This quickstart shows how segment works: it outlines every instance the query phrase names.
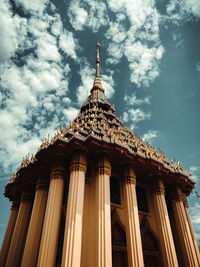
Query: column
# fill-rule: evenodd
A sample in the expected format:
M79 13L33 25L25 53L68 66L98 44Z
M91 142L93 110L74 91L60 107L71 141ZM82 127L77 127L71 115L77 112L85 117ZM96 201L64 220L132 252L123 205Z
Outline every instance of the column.
M136 192L136 176L133 168L131 164L127 164L123 166L122 182L122 186L123 200L125 209L127 225L126 233L127 243L128 266L130 267L134 266L136 267L140 267L144 266L143 257L142 244L141 240L140 225L139 221L137 201Z
M181 253L183 258L184 266L188 266L194 267L199 266L194 246L190 232L189 224L187 219L183 202L182 194L181 190L179 186L175 184L174 184L169 187L169 195L171 202L174 220L175 222L177 234L180 242L180 247Z
M188 202L185 194L183 194L183 201L186 214L186 215L188 222L190 230L191 235L195 250L199 266L200 266L200 255L198 246L194 231L190 216L188 208Z
M62 267L76 267L80 266L81 256L82 227L83 215L84 191L85 184L86 160L86 154L81 150L76 150L73 155L71 160L70 171L70 183L69 188L67 209L66 218L64 239L62 259Z
M14 230L10 247L6 264L6 267L12 267L19 266L20 264L22 254L27 231L30 219L32 204L33 195L29 192L24 192L22 195L21 201L18 213L17 219Z
M95 266L102 267L108 267L112 266L112 255L111 232L111 213L110 208L111 210L110 203L110 183L111 167L110 160L107 154L99 154L98 157L97 167L96 182L96 201L97 223L97 265Z
M13 200L12 204L11 209L10 215L6 230L2 245L0 253L0 266L5 266L9 250L10 244L11 242L14 229L17 217L19 208L19 201L17 200Z
M90 208L90 188L91 178L90 180L87 176L85 179L85 185L84 202L83 217L82 236L82 245L81 262L81 266L85 266L89 267L89 255L91 254L90 245L90 236L92 229L91 229L89 208Z
M23 257L21 266L24 267L31 267L36 265L37 258L38 254L39 245L43 223L45 211L47 197L48 191L48 180L46 179L38 179L37 183L35 191L36 191L35 196L32 212L29 226Z
M41 241L39 251L38 261L37 266L45 267L43 266L53 267L55 264L57 252L57 247L59 232L62 204L63 199L64 181L64 177L65 173L62 160L57 159L56 163L51 171L50 178L50 182L48 195L44 220Z
M165 190L164 185L162 180L157 178L158 177L154 177L154 179L152 189L152 193L154 205L154 208L156 216L156 220L158 229L159 237L161 248L163 258L163 262L164 266L168 267L169 266L178 266L178 264L175 247L172 232L167 209L165 198Z

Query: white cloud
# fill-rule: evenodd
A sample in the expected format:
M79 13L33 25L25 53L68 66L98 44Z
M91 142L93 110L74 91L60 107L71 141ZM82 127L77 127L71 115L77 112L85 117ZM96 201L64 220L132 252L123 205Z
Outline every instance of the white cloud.
M77 95L78 102L79 104L83 104L83 103L86 99L89 94L90 90L92 87L94 80L95 74L94 69L92 69L87 63L83 68L82 67L80 71L81 79L81 84L77 89L76 95Z
M108 47L109 56L106 62L113 64L118 63L124 55L128 60L130 72L130 81L139 87L142 86L148 87L153 80L159 75L159 63L162 57L164 50L159 38L159 28L160 16L155 6L155 2L151 0L123 0L115 1L111 0L107 1L107 6L102 2L82 0L71 1L68 10L68 14L72 27L77 30L83 30L87 28L91 29L93 32L97 32L101 26L105 26L106 28L105 36L109 42ZM110 17L110 11L114 13L114 15Z
M75 30L83 30L83 27L86 22L87 16L88 15L85 9L80 7L80 2L78 1L72 1L70 5L68 13L69 19L71 24Z
M0 54L4 55L6 60L1 60L2 64L0 70L1 79L0 84L2 90L0 98L3 102L3 107L0 111L0 118L1 122L0 127L2 145L0 153L1 159L8 159L2 162L5 171L19 164L25 153L31 152L35 152L42 139L47 133L54 134L55 130L61 123L66 122L66 113L69 119L72 112L67 111L69 105L73 105L67 95L68 89L68 75L70 71L69 63L63 66L63 53L60 53L60 48L69 56L76 60L77 57L75 47L76 42L71 32L67 32L63 30L62 22L60 17L56 12L55 6L48 1L35 1L32 3L29 1L16 1L16 5L20 5L25 12L31 16L27 19L22 18L17 15L12 13L8 3L0 0L2 4L0 14L3 9L3 16L0 16L0 21L2 18L2 25L0 22L0 34L2 41L0 45ZM8 59L15 55L15 51L23 54L25 49L32 51L27 56L23 55L23 66L19 66ZM58 41L58 36L60 36L60 41Z
M122 25L121 25L117 22L110 22L109 28L107 32L106 33L106 37L109 39L113 38L112 39L114 43L120 43L125 40L127 34L126 33L125 27Z
M147 46L138 41L139 42L131 43L133 44L128 44L125 49L125 55L126 55L129 62L129 68L131 72L130 77L131 82L135 83L139 87L142 85L148 87L151 81L152 82L159 74L159 68L158 61L161 57L163 52L164 51L162 46L161 46L157 48L150 48Z
M131 128L135 128L138 122L145 120L150 119L151 115L151 113L146 113L141 109L138 108L134 109L133 108L123 113L123 121L128 123L129 125L130 123Z
M135 1L125 0L119 1L115 6L115 2L112 0L108 1L108 5L112 11L116 13L116 21L110 22L108 32L107 30L106 36L110 43L108 49L111 58L108 58L108 62L113 63L118 63L122 56L126 56L129 63L130 75L130 81L139 87L142 86L148 87L153 80L159 75L159 63L164 52L164 47L160 44L159 33L159 28L160 16L154 5L154 1L141 1L139 0ZM124 21L125 16L129 21L130 25L128 28Z
M72 121L77 115L79 111L79 110L73 107L69 107L68 109L64 109L64 112L63 110L65 117L66 115L66 117L68 121Z
M55 20L51 27L51 33L55 35L56 36L60 35L60 34L63 30L62 23L58 15L55 19Z
M158 135L158 130L149 130L148 132L143 135L143 140L146 141L150 142L151 144L152 139L156 138Z
M123 44L116 43L112 42L111 41L108 45L108 50L110 55L113 55L110 57L108 57L107 62L111 63L112 64L117 64L122 57L124 53L124 48Z
M196 65L196 70L198 74L198 75L200 79L200 62L197 62Z
M28 12L32 12L30 13L42 15L43 12L46 6L49 2L48 0L36 0L32 1L26 0L16 0L16 3L19 5L23 6L23 8Z
M136 93L134 92L131 96L125 95L124 100L125 100L127 105L137 105L146 104L150 104L150 98L148 97L142 98L144 99L139 99L136 97Z
M192 177L197 183L199 179L199 178L197 174L198 170L199 172L200 167L198 166L194 166L194 165L190 167L191 173L192 173Z
M26 19L20 18L16 16L14 18L12 15L8 1L0 0L0 7L1 5L0 12L0 41L1 39L0 46L0 63L7 60L12 56L13 56L15 51L19 44L20 40L22 41L24 35L26 31Z
M106 4L102 2L91 1L87 0L79 1L81 0L77 0L75 1L71 1L70 6L69 4L68 14L70 22L72 26L75 30L83 30L85 26L93 30L91 31L97 32L100 27L107 24L109 20L108 21L107 9Z
M108 98L111 98L113 95L115 91L114 88L114 82L112 76L112 71L111 74L109 76L104 74L103 76L102 74L102 85L105 90L105 93Z
M200 17L200 1L198 0L170 0L169 4L167 6L167 14L171 17L167 17L167 19L170 19L175 21L186 20L191 20L193 19L192 15L193 16L199 19Z
M56 40L54 37L46 32L44 32L42 36L40 38L36 39L35 43L37 47L39 59L47 60L60 61L60 55L58 51Z
M72 33L68 31L64 31L60 36L59 43L60 47L66 54L74 59L76 59L77 58L75 50L75 47L78 45L75 45L75 41L73 37L73 34Z

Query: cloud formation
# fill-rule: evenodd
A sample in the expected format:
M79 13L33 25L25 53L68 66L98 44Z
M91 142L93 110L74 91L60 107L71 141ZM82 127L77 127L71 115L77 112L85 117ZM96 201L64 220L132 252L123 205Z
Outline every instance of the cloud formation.
M168 13L171 17L173 19L177 21L180 20L190 20L194 18L192 17L196 17L198 20L200 17L200 1L198 0L170 0L169 4L167 6L167 15Z
M143 135L143 139L146 143L147 140L150 144L152 140L152 139L156 138L158 135L158 130L148 130L148 132Z
M159 63L164 52L164 49L160 42L159 35L159 24L160 16L153 3L153 1L140 1L120 0L116 6L115 1L111 0L107 2L109 7L115 14L116 19L109 26L106 36L110 43L109 46L108 51L111 57L107 62L114 63L118 63L121 58L125 56L129 64L130 76L130 81L139 87L143 86L148 87L153 80L159 75Z
M68 12L69 19L73 28L76 30L82 31L89 28L95 33L100 27L104 27L105 31L105 36L109 42L108 51L109 56L107 62L111 64L115 64L119 63L123 56L127 59L130 72L130 81L139 87L143 86L148 87L153 80L159 75L159 63L162 57L164 50L159 38L159 28L160 16L153 2L148 0L144 1L140 0L135 1L125 0L114 1L112 0L107 1L107 5L103 2L99 3L94 1L93 2L86 0L82 1L76 0L78 1L71 1Z
M197 173L200 168L199 166L194 166L193 164L190 168L192 174L192 178L196 181L194 182L198 182L199 180L199 176L198 178Z
M137 105L146 104L150 104L150 98L148 97L143 98L145 99L138 99L136 96L136 92L135 92L130 96L126 94L124 98L124 101L125 99L127 105Z
M48 133L53 134L56 129L63 121L66 125L71 118L72 109L70 100L67 96L68 90L68 84L67 79L70 72L70 68L69 64L63 65L63 59L69 57L75 61L77 58L78 43L71 32L63 29L63 25L54 5L48 1L16 1L16 5L22 9L25 15L24 17L20 17L17 13L13 13L12 8L7 2L0 0L2 5L0 20L0 36L1 40L0 49L0 62L1 66L0 71L1 79L0 84L1 92L0 96L1 106L0 116L1 124L0 126L2 147L0 152L1 158L10 159L3 162L3 166L5 173L13 165L19 164L25 153L34 152L44 136Z
M132 129L137 128L137 123L141 121L146 120L151 118L151 113L145 113L142 109L138 108L134 109L135 108L133 108L129 109L130 110L124 112L123 115L123 122L128 122L130 126Z
M86 28L90 28L93 32L97 32L102 25L106 25L109 21L106 7L106 4L103 2L92 1L86 0L81 1L79 0L74 0L76 1L71 1L70 6L69 4L68 14L70 22L72 26L75 30L83 30Z

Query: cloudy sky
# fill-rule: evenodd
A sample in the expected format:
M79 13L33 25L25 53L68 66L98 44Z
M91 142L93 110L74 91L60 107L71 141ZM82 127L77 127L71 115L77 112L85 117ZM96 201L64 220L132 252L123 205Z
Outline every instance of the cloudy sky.
M3 196L4 189L6 182L27 153L35 153L43 138L49 134L52 136L62 123L66 126L74 118L92 86L95 70L96 42L101 41L101 65L102 83L111 104L115 104L117 115L122 117L125 124L146 141L164 151L165 155L181 162L184 169L191 170L197 186L189 198L190 210L195 231L200 242L200 202L195 195L195 191L200 192L200 121L199 117L200 105L200 0L116 0L95 1L87 0L33 0L0 0L0 128L0 244L1 244L10 211L10 203Z

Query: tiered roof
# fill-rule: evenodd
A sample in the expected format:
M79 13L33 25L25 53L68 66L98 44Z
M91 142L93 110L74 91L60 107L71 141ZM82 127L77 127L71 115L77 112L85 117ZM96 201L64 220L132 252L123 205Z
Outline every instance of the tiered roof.
M61 153L65 154L70 152L76 146L80 146L85 147L88 151L92 151L100 149L105 149L116 157L118 153L122 158L139 164L140 168L146 168L151 171L151 176L164 173L171 181L175 179L181 183L182 187L186 194L190 193L195 183L191 177L191 171L188 175L182 168L180 162L176 162L174 163L172 159L169 160L165 157L163 151L158 153L155 147L153 147L148 143L144 144L142 138L132 133L132 130L123 125L121 117L117 117L115 111L115 107L109 103L105 95L104 89L101 82L99 66L100 65L99 52L100 44L97 43L96 73L93 86L89 95L86 101L81 108L76 118L70 123L65 130L61 124L60 131L50 140L45 139L42 143L35 156L24 158L22 164L19 166L16 174L12 175L6 187L5 195L11 199L12 199L12 189L15 184L21 183L28 172L29 173L40 167L46 157L51 154Z

